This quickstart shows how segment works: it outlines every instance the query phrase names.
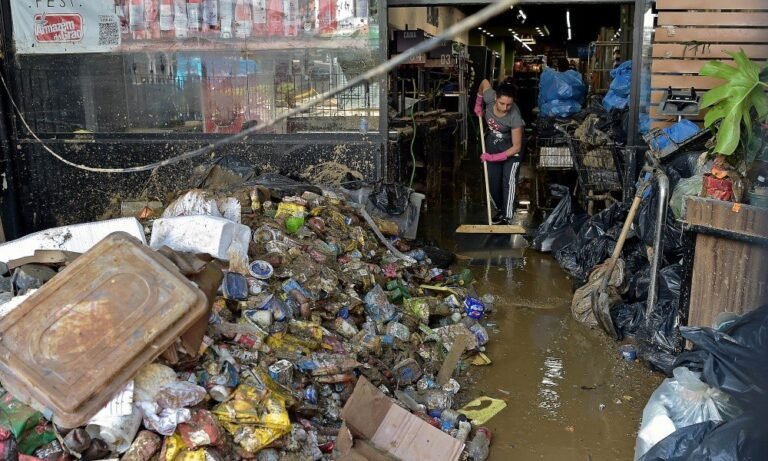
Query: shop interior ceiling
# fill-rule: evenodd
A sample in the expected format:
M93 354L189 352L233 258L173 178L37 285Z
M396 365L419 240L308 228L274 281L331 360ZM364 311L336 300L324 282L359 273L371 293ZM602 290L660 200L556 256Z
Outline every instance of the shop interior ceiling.
M537 43L531 46L535 52L540 51L546 46L562 48L571 44L586 44L596 39L601 27L619 27L620 17L620 3L611 4L587 4L581 3L565 4L525 4L495 18L481 27L496 38L513 41L513 31L521 38L532 37ZM481 9L482 5L459 5L459 9L466 14L472 14ZM572 34L572 38L568 41L567 12L569 10ZM522 49L520 43L516 42L518 50Z

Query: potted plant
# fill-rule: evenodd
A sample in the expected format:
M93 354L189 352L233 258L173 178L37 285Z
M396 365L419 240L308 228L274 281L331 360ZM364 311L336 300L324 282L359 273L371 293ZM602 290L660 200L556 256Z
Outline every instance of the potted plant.
M734 58L735 67L715 60L705 64L700 71L700 75L718 78L725 80L723 84L708 91L702 96L701 107L709 109L704 118L704 126L713 132L712 149L715 159L712 171L704 177L704 191L707 196L724 200L730 200L736 191L736 200L741 199L741 191L738 186L734 192L733 177L744 177L748 164L753 162L761 149L755 147L756 141L763 133L762 129L754 130L752 125L759 124L759 129L768 119L768 96L765 92L768 87L768 65L762 68L748 58L742 49L736 53L727 53Z

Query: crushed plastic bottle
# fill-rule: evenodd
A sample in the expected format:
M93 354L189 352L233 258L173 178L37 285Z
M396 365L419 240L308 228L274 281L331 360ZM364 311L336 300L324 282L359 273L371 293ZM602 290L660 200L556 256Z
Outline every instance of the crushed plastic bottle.
M468 446L467 451L469 458L475 461L485 461L489 454L489 448L491 440L491 431L485 427L481 427L477 429L476 434Z

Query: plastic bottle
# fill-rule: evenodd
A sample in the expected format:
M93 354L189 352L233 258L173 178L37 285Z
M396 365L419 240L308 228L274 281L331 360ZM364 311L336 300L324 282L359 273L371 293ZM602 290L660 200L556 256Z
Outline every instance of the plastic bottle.
M470 423L466 421L462 421L458 423L458 428L455 437L458 440L464 443L467 439L472 427Z
M451 428L456 427L460 422L468 420L465 415L453 409L448 408L443 410L440 416L441 421L445 424L449 424Z
M201 0L187 0L187 5L188 27L189 33L194 36L198 35L202 28L202 5Z
M93 438L99 437L106 442L110 448L120 453L127 451L134 439L141 425L142 419L142 411L134 406L132 414L125 416L102 416L98 415L91 420L86 427L86 432Z
M159 0L144 0L145 28L146 26L145 38L149 38L156 39L160 37L159 22Z
M283 0L283 14L284 18L283 31L283 35L287 37L294 37L298 35L298 0Z
M220 9L219 13L220 21L220 35L222 39L232 39L232 27L234 16L234 0L220 0ZM260 204L257 197L255 206L252 199L252 207L253 211L258 211L260 208Z
M491 440L491 431L485 427L481 427L477 429L475 436L469 444L467 452L470 458L474 461L483 461L487 459L489 452L489 447Z
M267 32L267 0L252 0L252 16L253 26L252 24L253 35L258 36L264 36Z
M129 7L129 26L133 39L141 39L145 38L146 27L145 18L145 9L144 0L130 0Z
M341 317L337 317L335 320L335 329L338 334L347 339L354 337L359 331L356 326L351 323L345 319Z
M284 27L283 14L283 0L267 0L267 34L270 36L282 36Z
M203 31L208 34L217 34L220 28L219 21L219 0L203 0L202 11L202 21Z
M250 37L252 30L252 14L250 0L237 0L234 16L235 30L235 36L238 38L246 38Z
M422 404L418 403L412 396L398 389L399 390L395 390L395 394L396 398L406 406L409 410L422 413L426 411L426 407Z
M332 34L337 30L338 24L336 18L337 0L319 0L318 17L318 31L322 34Z
M470 329L476 338L479 346L483 346L489 342L489 336L487 330L483 326L476 322Z
M186 38L188 35L188 28L187 7L186 0L174 0L174 24L175 34L176 38Z
M172 37L174 29L174 8L172 0L161 0L159 15L159 26L162 37Z

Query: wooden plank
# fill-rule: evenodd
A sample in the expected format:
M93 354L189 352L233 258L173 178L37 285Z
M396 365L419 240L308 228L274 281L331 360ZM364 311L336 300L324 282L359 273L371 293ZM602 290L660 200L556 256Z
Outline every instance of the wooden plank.
M768 5L765 0L729 0L725 2L722 0L656 0L656 6L659 11L668 10L717 10L721 9L738 10L742 9L753 10L768 10Z
M663 11L658 13L658 20L657 24L661 26L670 25L681 26L685 25L706 26L735 26L762 27L768 24L768 13L758 12L695 12L673 12Z
M768 269L768 248L762 246L706 235L698 234L694 259L688 326L711 326L717 315L723 312L733 312L740 314L750 311L768 302L768 289L763 277Z
M695 75L673 75L653 74L651 78L651 87L655 89L664 89L669 87L676 88L689 88L693 87L697 89L708 89L722 85L724 80L711 77L706 77Z
M661 128L666 128L673 125L675 122L671 121L661 120L652 120L651 123L651 127L654 128L658 128L663 129Z
M708 46L688 47L684 44L664 43L656 43L653 45L652 58L684 58L688 60L696 59L703 60L730 58L726 51L735 53L742 49L749 58L756 60L765 60L768 55L768 45L745 45L717 44Z
M651 73L691 74L698 75L701 68L711 60L665 59L653 59L651 67ZM733 60L717 60L726 64L733 65Z
M522 226L516 225L461 225L456 229L456 233L479 234L525 234L526 230Z
M768 209L744 204L735 204L718 200L690 196L687 200L685 222L689 224L710 227L716 229L738 233L748 236L761 237L768 237Z
M713 320L719 313L727 311L741 314L768 302L768 286L765 282L765 274L768 269L768 247L709 235L699 234L696 239L696 247L694 260L689 319L689 326L711 326ZM690 224L733 232L749 236L766 236L768 223L768 210L752 206L696 197L686 198L686 212L685 221Z
M682 43L694 41L705 43L765 43L768 39L768 29L722 28L686 28L671 26L656 27L655 42L675 42Z

